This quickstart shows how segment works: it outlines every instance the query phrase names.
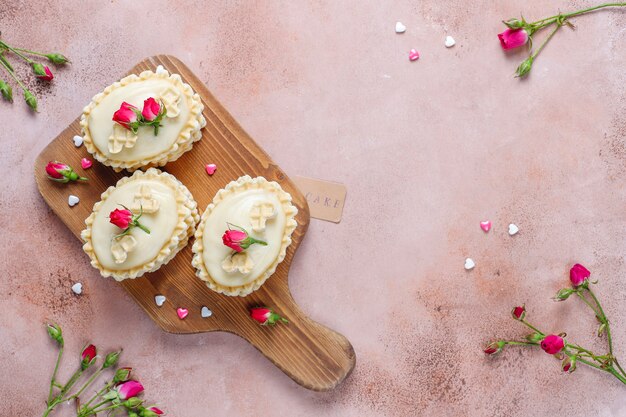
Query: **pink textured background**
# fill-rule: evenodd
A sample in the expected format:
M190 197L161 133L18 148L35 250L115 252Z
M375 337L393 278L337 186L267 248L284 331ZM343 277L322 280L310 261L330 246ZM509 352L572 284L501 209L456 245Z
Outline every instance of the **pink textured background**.
M66 333L68 355L63 370L67 376L82 344L91 340L104 350L125 346L122 363L134 366L151 399L158 401L171 416L504 416L551 415L588 416L626 416L626 389L608 375L582 368L570 377L560 375L558 362L542 352L514 349L497 358L485 358L480 349L492 336L517 337L526 332L508 317L513 304L526 302L530 317L549 331L567 331L572 340L593 346L594 319L576 299L556 305L548 298L567 281L567 269L574 261L586 264L600 281L597 289L614 324L616 354L626 356L625 264L626 82L626 12L607 11L576 19L577 31L564 29L542 53L527 81L511 78L524 52L503 53L495 36L503 28L499 20L520 15L534 19L596 3L589 1L354 1L264 2L236 1L55 1L43 3L0 0L0 25L5 41L38 49L60 50L74 61L48 86L30 80L40 99L40 114L29 114L17 90L15 104L0 102L1 140L0 261L0 352L2 416L40 416L55 353L41 325L47 320L59 321ZM349 190L343 221L337 225L314 220L293 266L290 284L296 299L313 318L349 337L357 353L357 367L348 380L334 392L316 393L300 388L244 341L228 333L178 336L162 332L119 287L92 270L77 240L50 211L36 191L31 163L43 147L74 119L93 96L144 57L159 53L176 54L195 72L285 172L344 182ZM413 64L406 59L409 48L417 48L423 57ZM510 238L504 229L512 221L520 226L520 234ZM477 224L487 217L495 223L486 236ZM477 267L469 273L462 268L466 255L475 259ZM76 280L84 284L84 294L76 297L69 288ZM393 33L396 19L409 27L403 36ZM442 44L447 33L458 41L452 50Z

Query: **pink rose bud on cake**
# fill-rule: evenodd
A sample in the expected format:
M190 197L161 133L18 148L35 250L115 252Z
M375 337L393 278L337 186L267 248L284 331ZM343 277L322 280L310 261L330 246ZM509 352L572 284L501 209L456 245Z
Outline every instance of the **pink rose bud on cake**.
M518 306L514 308L513 307L512 314L513 318L517 320L523 320L525 316L526 311L524 305L520 306Z
M47 81L51 81L54 77L51 71L48 66L43 66L42 64L33 62L32 65L33 71L38 79L44 80Z
M123 102L120 107L113 115L112 120L119 124L125 128L132 131L136 133L139 126L138 115L138 109L134 106L128 103Z
M132 380L125 382L121 384L116 388L119 399L123 401L136 396L143 392L144 388L140 382Z
M484 349L484 353L488 355L494 355L502 351L502 350L506 343L503 341L497 341L491 343Z
M288 324L288 320L275 313L270 309L266 307L257 307L251 309L250 312L251 317L262 325L273 325L281 321Z
M81 367L84 371L86 369L94 363L96 358L97 352L95 345L91 344L84 348L81 354Z
M563 349L564 345L564 340L561 336L557 335L547 335L541 342L541 348L547 353L553 355L559 353Z
M570 270L570 279L573 286L576 287L583 285L587 285L586 284L590 275L590 271L586 269L583 265L579 264L575 264Z
M256 239L250 236L246 230L238 226L228 224L229 228L230 229L226 230L222 238L224 245L229 247L236 252L241 252L249 247L254 244L260 244L266 246L267 244L266 242ZM231 229L230 226L231 226L237 229Z
M122 229L127 229L130 225L132 221L132 217L133 215L131 211L127 209L116 209L111 212L109 216L110 222L116 226Z
M73 169L72 167L66 164L56 161L51 161L46 165L45 170L48 178L54 181L64 183L81 180L82 181L87 181L88 179L84 177L80 177Z
M528 33L525 29L512 29L508 28L503 32L498 35L502 49L507 50L517 48L524 45L528 42L529 38Z
M142 115L145 120L150 122L155 120L158 117L161 110L161 105L154 98L150 97L144 101L144 107L143 105Z

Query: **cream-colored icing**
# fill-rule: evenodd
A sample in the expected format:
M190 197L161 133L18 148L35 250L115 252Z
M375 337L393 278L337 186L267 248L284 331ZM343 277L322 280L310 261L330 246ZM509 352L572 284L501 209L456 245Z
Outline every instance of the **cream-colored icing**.
M111 270L126 270L140 266L156 258L161 250L170 240L179 219L175 191L161 181L141 179L128 182L116 188L100 206L93 222L91 234L91 241L95 255L102 266ZM137 243L133 251L128 253L126 261L117 264L111 250L113 237L121 233L123 230L109 222L109 213L122 205L130 207L142 186L148 186L154 199L159 202L159 210L152 214L144 213L139 221L150 230L149 234L136 227L129 231Z
M189 119L189 104L185 96L170 78L153 78L151 79L140 79L115 89L101 99L88 116L89 129L95 147L106 157L120 161L134 161L151 158L169 150L176 141ZM109 139L116 123L112 121L113 114L119 109L122 102L127 102L142 110L144 100L150 97L159 98L168 88L178 92L180 99L178 104L179 114L175 117L167 117L162 120L158 135L154 136L154 129L149 126L139 127L136 142L132 148L125 147L116 153L111 153L109 146Z
M203 232L203 261L211 278L217 283L227 287L241 286L254 281L264 273L274 262L279 255L284 234L286 221L286 214L281 210L276 208L281 207L281 203L276 193L268 189L248 189L228 196L215 206L206 220ZM267 246L256 244L249 247L246 251L253 265L249 273L244 274L238 270L227 272L222 266L224 259L233 251L222 243L222 236L228 228L227 222L244 228L255 238L267 242ZM251 210L255 204L263 201L271 203L275 207L276 216L268 221L262 232L253 232L250 215Z

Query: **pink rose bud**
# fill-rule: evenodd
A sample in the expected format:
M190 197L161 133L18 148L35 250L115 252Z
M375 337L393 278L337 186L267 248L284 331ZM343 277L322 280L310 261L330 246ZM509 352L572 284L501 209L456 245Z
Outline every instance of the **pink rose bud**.
M120 400L124 401L130 398L135 397L145 390L140 382L132 380L129 380L117 386L117 393Z
M222 238L224 245L229 247L236 252L241 252L246 249L250 246L254 244L260 244L266 246L267 244L266 242L256 239L250 236L246 230L238 226L228 224L229 228L228 230L226 230ZM231 226L236 229L231 229Z
M122 229L127 229L130 225L132 221L132 217L133 215L131 211L127 209L115 209L110 213L109 218L111 223L118 227Z
M118 369L115 374L113 380L114 383L124 382L128 380L129 380L132 369L131 367L124 367Z
M523 320L525 316L526 312L525 307L523 304L522 306L518 306L514 308L513 307L512 314L513 318L517 320Z
M138 109L134 106L129 103L123 102L120 107L113 115L112 120L119 124L125 128L132 131L136 133L139 125L138 118Z
M547 335L541 342L541 348L547 353L553 355L559 353L563 349L564 345L564 340L561 336L555 335Z
M566 355L562 363L562 371L566 373L571 373L575 371L576 367L576 356L571 357Z
M164 414L164 412L155 406L151 406L140 411L140 417L157 417Z
M56 161L51 161L46 165L45 170L48 178L54 181L63 183L67 183L71 181L79 181L77 180L85 181L89 179L81 177L74 171L72 167L66 164Z
M144 107L143 105L142 115L145 120L151 122L155 120L158 117L161 110L161 106L154 98L150 97L144 101Z
M576 287L583 285L586 285L588 281L587 281L590 276L590 271L586 269L583 265L579 264L575 264L570 270L570 279L573 286Z
M51 71L48 66L43 66L42 64L33 62L32 65L33 71L38 79L44 80L47 81L51 81L54 77Z
M86 369L94 363L96 358L97 352L95 345L91 344L84 348L81 354L81 367L84 371Z
M484 349L484 353L488 355L494 355L502 351L503 347L507 344L503 341L497 341L491 343Z
M512 29L508 28L503 32L498 35L502 49L507 50L517 48L526 44L529 39L528 33L524 28L518 29Z
M262 325L275 325L276 323L281 321L288 324L288 320L275 313L270 309L266 307L257 307L251 309L250 312L251 317Z

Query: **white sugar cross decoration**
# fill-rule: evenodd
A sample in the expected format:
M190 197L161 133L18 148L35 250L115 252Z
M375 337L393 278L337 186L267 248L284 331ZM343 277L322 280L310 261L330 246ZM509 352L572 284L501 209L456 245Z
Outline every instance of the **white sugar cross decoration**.
M171 118L176 117L180 114L179 103L180 99L180 95L178 91L172 87L168 87L166 90L161 93L159 97L165 107L167 112L165 116Z
M152 192L149 186L145 185L141 185L138 193L135 194L133 203L131 206L131 211L137 213L141 212L150 214L158 211L160 207L160 202L152 197Z
M129 148L134 147L137 140L137 135L131 131L116 123L113 127L113 131L108 140L108 148L110 153L115 154L121 152L124 147Z

